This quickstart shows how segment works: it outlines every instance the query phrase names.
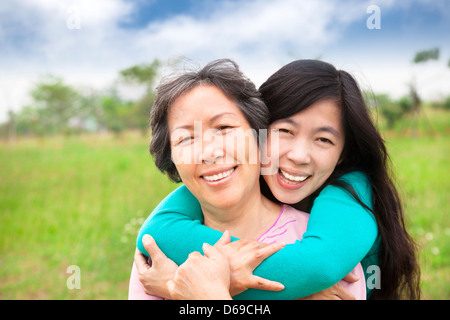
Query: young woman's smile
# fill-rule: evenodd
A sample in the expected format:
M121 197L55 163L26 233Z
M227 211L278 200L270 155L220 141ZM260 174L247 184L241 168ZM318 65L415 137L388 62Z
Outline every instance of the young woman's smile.
M274 195L279 201L290 204L298 203L320 188L332 173L339 161L344 145L344 135L341 120L341 114L340 107L332 100L322 100L290 117L278 120L270 125L269 135L276 132L278 136L278 147L271 147L272 140L269 136L267 147L270 153L272 174L263 177Z

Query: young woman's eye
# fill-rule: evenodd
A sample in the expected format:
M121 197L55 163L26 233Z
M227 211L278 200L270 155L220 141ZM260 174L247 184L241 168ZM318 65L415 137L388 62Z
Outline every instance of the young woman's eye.
M320 137L322 138L318 138L319 141L325 143L334 145L332 144L334 143L330 140L326 138Z

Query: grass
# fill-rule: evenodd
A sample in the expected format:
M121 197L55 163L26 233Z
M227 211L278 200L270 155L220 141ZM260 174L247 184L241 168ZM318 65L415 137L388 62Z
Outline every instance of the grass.
M0 299L126 299L129 275L133 257L136 233L143 220L163 197L177 186L156 170L148 153L148 138L128 132L120 138L97 135L24 139L13 143L0 143ZM402 133L407 125L390 132L384 132L397 174L399 188L404 197L407 211L408 228L421 247L421 256L423 298L429 299L450 299L450 227L448 194L450 189L449 174L449 144L450 112L437 112L428 117L430 123L438 123L432 134L426 133L414 139ZM71 265L78 265L81 271L81 289L69 290L66 284L69 275L66 268Z
M129 135L119 140L109 137L92 136L71 138L34 139L0 147L0 204L0 299L125 299L127 295L127 282L133 257L135 237L140 224L156 204L175 187L154 168L147 150L147 140L137 135ZM81 290L67 290L66 281L69 276L66 272L68 265L78 265L81 270Z

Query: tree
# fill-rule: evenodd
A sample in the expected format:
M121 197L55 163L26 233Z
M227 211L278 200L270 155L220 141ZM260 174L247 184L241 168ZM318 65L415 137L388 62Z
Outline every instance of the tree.
M134 125L141 130L144 135L147 132L151 107L153 105L155 98L154 84L156 80L161 63L156 59L151 63L143 63L120 71L121 78L125 83L137 85L144 85L146 89L144 96L133 104L134 113Z
M431 48L433 49L425 50L417 52L413 60L413 61L415 64L422 63L426 62L430 60L438 60L439 58L440 52L439 48Z
M146 85L148 89L152 87L156 78L160 64L159 60L155 59L152 63L144 63L130 67L119 72L124 82L134 84L142 84Z
M412 136L415 137L418 135L418 127L419 115L421 111L421 100L416 83L414 77L409 84L412 103L410 110L414 117L412 132ZM432 49L420 51L416 53L412 63L416 64L420 64L425 63L431 60L439 60L440 52L439 48L432 48Z
M63 79L52 75L48 75L39 81L35 88L31 91L31 95L34 101L32 105L40 111L37 113L39 120L48 133L55 133L60 132L67 128L69 119L78 113L79 103L81 95L73 88L63 83Z

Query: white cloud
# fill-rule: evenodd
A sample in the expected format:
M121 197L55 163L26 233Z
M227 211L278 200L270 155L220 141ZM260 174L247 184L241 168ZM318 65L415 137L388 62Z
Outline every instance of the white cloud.
M71 84L90 84L98 88L106 86L113 81L119 70L134 64L159 58L164 61L179 56L184 56L202 64L219 57L231 57L239 63L244 71L258 85L282 65L295 58L313 57L326 53L325 59L334 57L332 52L326 51L334 44L339 43L348 25L366 16L366 8L371 1L359 1L315 0L309 1L287 0L269 1L265 0L233 1L210 4L198 18L187 15L177 15L163 21L152 22L142 29L125 29L120 27L120 22L128 22L134 10L139 10L139 3L122 0L51 0L43 1L20 0L0 3L0 53L4 52L0 61L0 121L4 120L7 108L11 107L16 110L27 101L27 92L39 74L52 73L63 77ZM359 61L352 64L362 68L369 81L384 76L378 72L383 68L373 68L369 61ZM385 8L394 5L391 0L377 2ZM79 22L80 29L68 29L68 21L71 26ZM348 61L340 57L337 62L348 66Z

